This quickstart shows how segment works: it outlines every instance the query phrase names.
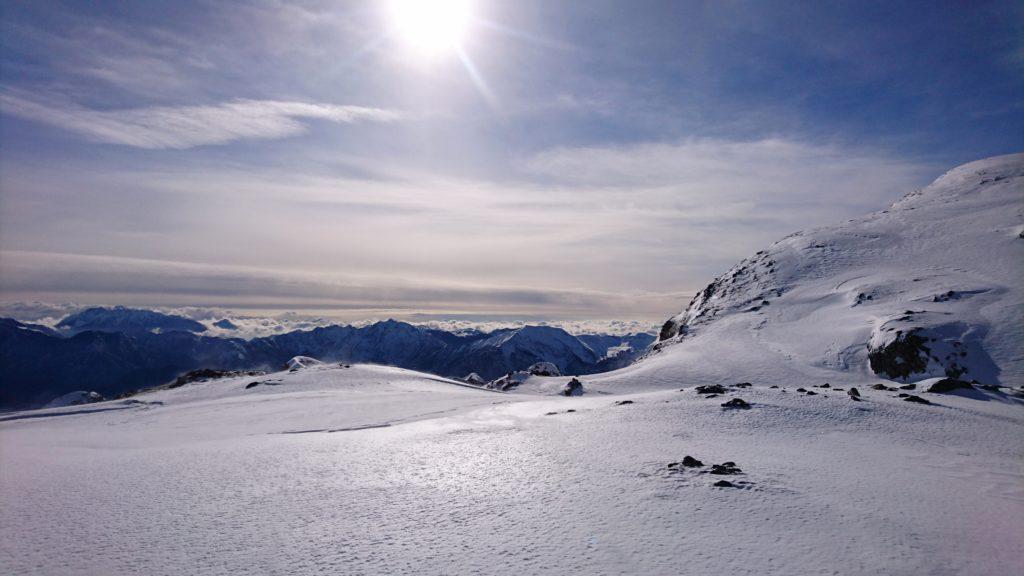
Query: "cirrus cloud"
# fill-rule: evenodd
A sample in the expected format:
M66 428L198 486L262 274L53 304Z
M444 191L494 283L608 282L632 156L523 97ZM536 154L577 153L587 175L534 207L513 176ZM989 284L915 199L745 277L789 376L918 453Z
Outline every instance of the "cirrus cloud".
M163 106L101 111L70 104L37 101L17 94L0 93L0 109L5 114L44 123L77 133L93 141L149 149L183 149L198 146L223 144L242 139L275 139L301 134L307 130L306 120L323 120L337 123L376 122L392 122L405 117L400 111L369 107L288 101L239 99L214 105Z

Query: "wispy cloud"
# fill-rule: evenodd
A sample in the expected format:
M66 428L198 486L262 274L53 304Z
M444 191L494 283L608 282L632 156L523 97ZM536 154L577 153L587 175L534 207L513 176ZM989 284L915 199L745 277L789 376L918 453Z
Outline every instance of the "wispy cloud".
M391 122L404 117L400 112L378 108L317 103L239 99L215 105L191 106L162 106L116 110L94 110L71 104L46 103L30 99L18 94L0 93L0 109L3 113L45 123L80 134L93 141L149 149L183 149L197 146L223 144L240 139L275 139L301 134L307 130L304 120L321 120L339 123L352 123L364 121Z
M705 138L693 138L675 142L649 142L619 146L565 147L547 150L527 159L523 165L529 172L572 183L620 187L683 185L697 181L710 182L725 180L730 183L745 175L753 182L759 182L762 189L769 181L808 184L842 184L834 181L839 175L862 174L869 170L888 179L894 177L903 184L907 175L920 175L921 165L875 151L840 145L814 143L796 139L778 137L748 140Z

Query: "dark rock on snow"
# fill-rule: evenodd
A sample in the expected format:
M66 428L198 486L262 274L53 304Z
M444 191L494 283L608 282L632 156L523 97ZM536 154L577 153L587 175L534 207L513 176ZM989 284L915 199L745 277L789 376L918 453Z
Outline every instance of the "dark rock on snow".
M702 386L697 386L695 389L698 394L723 394L727 391L720 385L704 385Z
M715 487L736 487L734 484L728 481L724 480L719 480L712 485Z
M871 370L877 374L884 374L892 378L906 378L915 373L922 373L926 371L930 349L927 345L927 339L917 333L921 330L916 328L908 332L901 334L884 346L869 352L868 357Z
M710 471L711 474L720 475L732 475L741 474L742 470L737 467L735 463L730 461L722 464L713 464Z
M945 378L933 384L928 388L927 392L938 393L944 393L964 389L969 390L974 389L973 385L965 381L953 378Z
M168 385L168 388L176 388L192 382L240 376L258 376L266 374L262 371L242 371L220 370L204 368L190 371L185 374L178 377L175 381Z
M686 467L703 467L704 465L702 462L688 455L683 458L682 465Z
M720 405L723 407L729 409L750 409L750 404L740 398L734 398Z
M932 404L928 400L914 395L909 395L903 400L907 402L925 404Z
M577 396L582 395L584 391L582 383L578 379L574 377L565 385L561 392L562 396Z

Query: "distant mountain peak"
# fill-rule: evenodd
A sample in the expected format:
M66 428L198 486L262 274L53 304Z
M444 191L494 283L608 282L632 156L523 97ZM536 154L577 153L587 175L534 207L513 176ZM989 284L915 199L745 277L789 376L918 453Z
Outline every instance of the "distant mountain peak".
M57 328L70 335L87 331L116 332L131 334L177 331L198 333L206 331L206 327L198 322L182 316L167 314L151 310L130 308L122 306L113 307L92 307L67 316L57 324Z

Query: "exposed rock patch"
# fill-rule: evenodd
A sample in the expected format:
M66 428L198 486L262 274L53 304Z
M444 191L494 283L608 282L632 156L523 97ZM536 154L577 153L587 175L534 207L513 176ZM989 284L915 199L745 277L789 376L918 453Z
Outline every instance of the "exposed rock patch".
M740 398L734 398L720 405L727 409L748 409L751 407L749 403Z
M225 378L244 376L260 376L266 373L262 371L243 371L221 370L204 368L188 372L175 379L167 388L177 388L190 383Z
M583 385L578 379L574 377L564 386L561 392L562 396L578 396L584 393Z
M531 375L540 376L561 376L561 373L556 365L550 362L539 362L530 366L527 370Z
M685 467L702 467L705 465L700 461L692 456L686 455L682 461L682 465Z
M711 466L710 474L719 475L732 475L741 474L742 470L733 462L729 461L722 464L715 464Z
M936 393L946 393L958 390L971 390L975 388L971 383L954 378L945 378L933 384L928 388L927 392Z

